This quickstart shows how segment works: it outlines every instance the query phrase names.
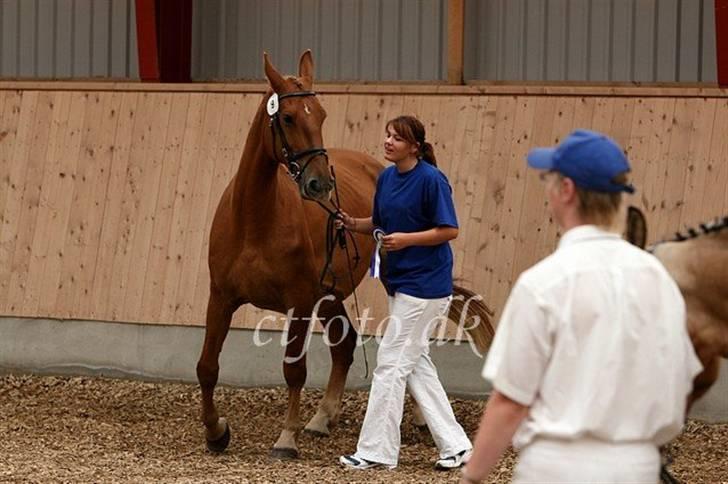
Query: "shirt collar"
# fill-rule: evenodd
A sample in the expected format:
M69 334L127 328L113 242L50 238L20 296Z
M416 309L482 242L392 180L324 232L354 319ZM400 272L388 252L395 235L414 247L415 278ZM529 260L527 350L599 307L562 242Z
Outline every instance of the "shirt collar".
M580 225L565 232L558 243L558 248L560 248L577 243L585 241L603 239L620 239L619 235L615 233L607 231L594 225Z

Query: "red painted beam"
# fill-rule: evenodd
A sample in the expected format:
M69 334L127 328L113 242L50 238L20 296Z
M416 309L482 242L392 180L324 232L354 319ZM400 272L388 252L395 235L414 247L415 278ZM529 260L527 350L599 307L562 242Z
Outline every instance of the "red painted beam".
M190 82L191 64L192 4L192 0L157 0L157 23L160 73L162 82Z
M718 84L722 87L728 87L728 0L715 0L716 47L717 59L717 64Z
M156 4L155 0L135 0L139 72L141 80L147 82L158 82L160 77L156 14Z

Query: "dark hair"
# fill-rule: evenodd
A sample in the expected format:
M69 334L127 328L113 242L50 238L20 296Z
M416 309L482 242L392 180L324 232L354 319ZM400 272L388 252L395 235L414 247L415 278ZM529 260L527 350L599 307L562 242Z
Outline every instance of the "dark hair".
M425 141L425 129L423 124L415 116L403 115L390 120L386 125L387 128L392 127L403 139L412 144L419 145L419 149L418 156L434 166L438 166L432 145Z

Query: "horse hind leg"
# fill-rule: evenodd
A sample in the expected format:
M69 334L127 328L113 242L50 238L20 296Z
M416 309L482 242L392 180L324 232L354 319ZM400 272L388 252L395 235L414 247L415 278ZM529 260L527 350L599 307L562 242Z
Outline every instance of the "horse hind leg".
M213 288L208 302L205 337L201 354L196 368L198 379L201 389L201 400L202 406L201 419L205 427L205 434L208 449L213 452L223 452L229 444L230 436L230 430L229 426L224 418L220 418L214 403L214 390L217 383L219 371L219 355L230 326L232 315L240 304L227 302Z
M332 427L338 423L341 410L341 402L349 369L353 361L353 356L357 340L357 333L350 321L343 305L340 301L335 301L323 317L325 328L325 342L329 346L332 359L332 366L326 390L315 415L308 423L305 428L305 432L318 436L328 436Z

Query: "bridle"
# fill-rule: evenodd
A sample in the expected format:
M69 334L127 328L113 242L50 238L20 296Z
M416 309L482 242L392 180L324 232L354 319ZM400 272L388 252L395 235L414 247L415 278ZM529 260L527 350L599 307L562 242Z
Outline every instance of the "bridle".
M277 103L287 98L296 97L307 97L317 95L312 91L298 91L279 95L277 95L275 112L271 113L269 109L269 125L272 131L274 153L276 148L276 137L280 135L281 141L281 153L285 161L289 172L294 181L298 183L309 164L312 160L318 156L324 156L328 159L327 149L320 147L313 147L302 151L296 152L292 149L286 138L285 132L282 128ZM298 161L302 159L307 157L302 166ZM267 101L271 102L273 96Z

